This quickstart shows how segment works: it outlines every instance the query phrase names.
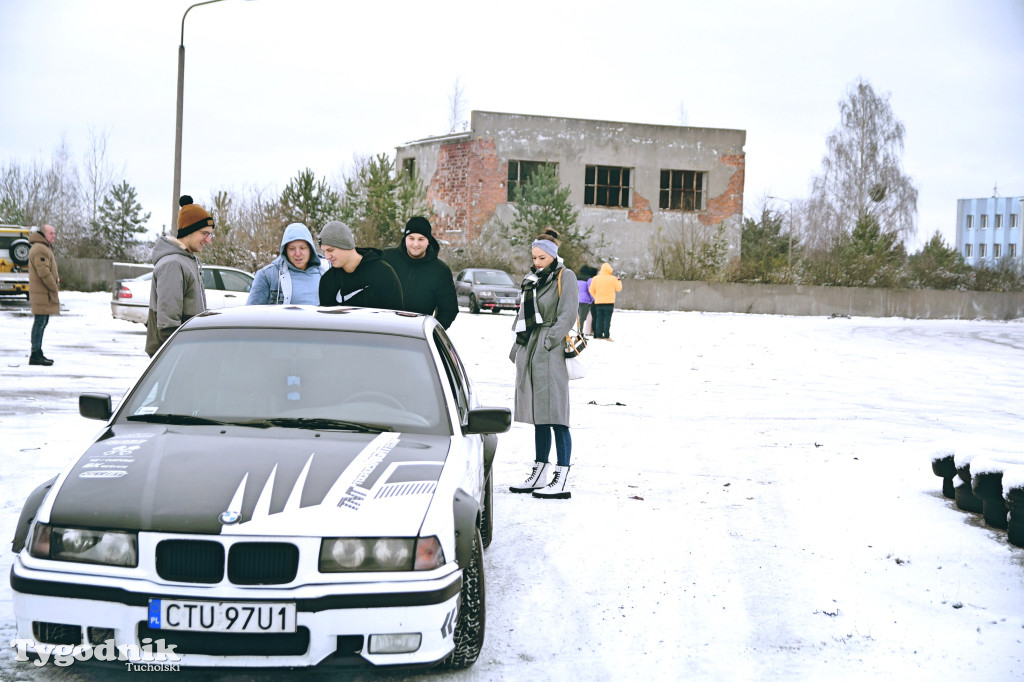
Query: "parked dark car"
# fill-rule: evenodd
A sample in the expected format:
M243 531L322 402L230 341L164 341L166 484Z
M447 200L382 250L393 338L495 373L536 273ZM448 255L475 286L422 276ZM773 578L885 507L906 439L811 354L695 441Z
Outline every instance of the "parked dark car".
M471 313L479 313L481 309L487 309L496 314L503 310L519 310L520 287L506 272L497 269L471 268L459 272L455 279L456 292L459 305L468 307Z
M60 645L148 651L150 641L171 649L181 666L284 667L342 664L470 666L479 656L485 633L484 549L492 537L492 463L499 433L509 430L509 409L483 407L455 347L434 317L365 308L293 306L243 306L210 311L191 318L166 342L115 410L107 394L84 394L79 401L81 415L107 422L99 436L60 476L39 487L27 500L15 536L11 588L18 637L34 652Z

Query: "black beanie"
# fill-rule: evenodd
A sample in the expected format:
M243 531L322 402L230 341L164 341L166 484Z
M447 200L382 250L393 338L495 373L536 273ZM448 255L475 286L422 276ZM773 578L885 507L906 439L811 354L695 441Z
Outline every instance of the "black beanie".
M429 239L432 238L432 226L426 218L419 216L415 216L407 222L403 235L406 236L413 233L423 235Z

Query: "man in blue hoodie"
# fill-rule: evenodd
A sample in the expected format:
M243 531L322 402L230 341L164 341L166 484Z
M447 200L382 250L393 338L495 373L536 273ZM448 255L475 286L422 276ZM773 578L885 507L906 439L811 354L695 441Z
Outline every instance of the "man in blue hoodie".
M286 227L281 242L280 255L268 265L256 272L246 305L302 304L319 305L319 285L322 272L320 259L318 255L309 229L301 223L292 223Z

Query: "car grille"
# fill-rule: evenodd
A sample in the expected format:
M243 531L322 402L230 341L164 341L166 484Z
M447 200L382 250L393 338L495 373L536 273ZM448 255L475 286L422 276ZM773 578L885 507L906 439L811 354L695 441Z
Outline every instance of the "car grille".
M297 574L299 554L298 548L294 544L280 543L243 542L231 545L227 558L227 578L231 583L243 585L272 585L292 582ZM165 540L158 543L156 551L156 567L158 575L165 580L177 582L200 583L218 583L224 579L225 565L225 549L219 542L200 540Z
M230 582L243 585L260 585L289 583L294 579L297 573L299 552L297 546L287 543L237 543L231 547L228 560L228 578Z

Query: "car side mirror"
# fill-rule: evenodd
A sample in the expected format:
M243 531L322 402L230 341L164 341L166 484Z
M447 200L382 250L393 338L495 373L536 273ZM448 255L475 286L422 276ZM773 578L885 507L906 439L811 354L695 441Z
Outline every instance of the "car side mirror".
M477 408L469 411L466 424L463 428L464 434L488 434L505 433L510 429L511 421L511 410L507 408Z
M112 416L112 404L110 395L106 394L88 393L79 395L79 411L82 416L91 419L106 421Z

